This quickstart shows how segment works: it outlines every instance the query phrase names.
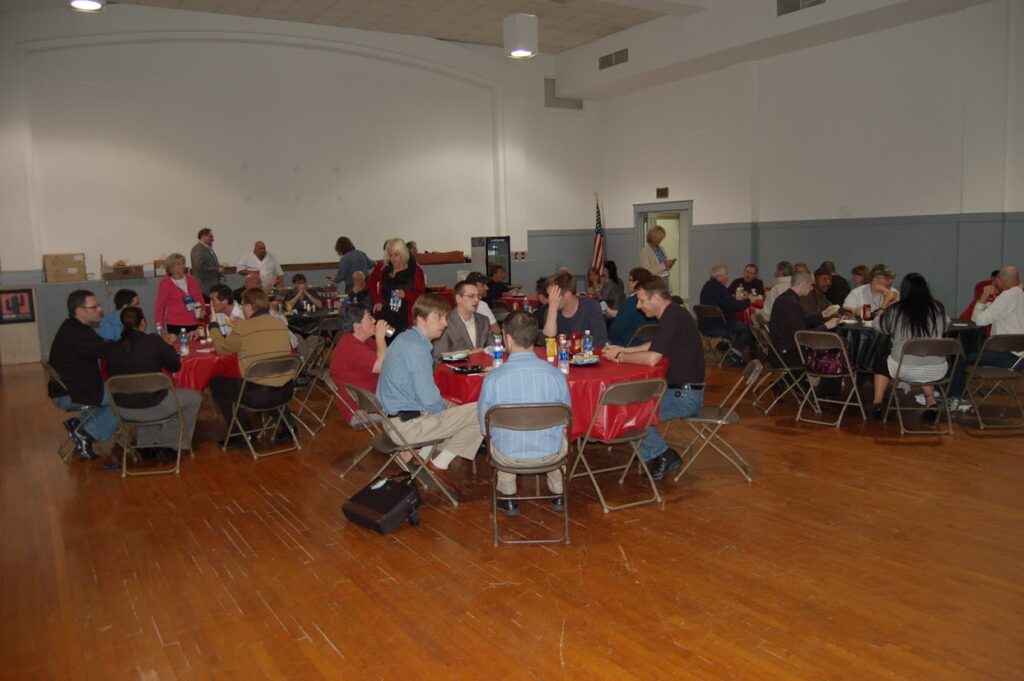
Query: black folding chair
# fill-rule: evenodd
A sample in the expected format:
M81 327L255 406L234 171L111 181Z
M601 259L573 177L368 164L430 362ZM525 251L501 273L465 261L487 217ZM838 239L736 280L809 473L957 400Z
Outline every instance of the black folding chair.
M731 340L728 333L726 320L723 312L718 306L704 305L694 305L693 310L697 320L705 352L710 353L712 357L716 357L720 367L724 362L727 351L719 353L716 345L723 342L731 347Z
M632 346L635 341L649 342L653 340L657 328L657 324L646 324L637 328L627 344L627 346Z
M981 365L981 360L985 352L1000 352L1019 353L1024 352L1024 334L991 335L985 342L974 365L966 368L967 380L964 397L972 407L981 429L1024 428L1024 409L1018 393L1018 385L1024 376L1024 357L1020 358L1011 368L994 367ZM998 418L1000 422L994 422L991 417L986 421L982 419L981 408L995 394L1002 394L1008 398L1009 403L1003 405ZM1020 415L1019 420L1006 420L1006 410L1015 405Z
M244 373L242 388L234 405L223 449L226 449L229 440L236 435L243 437L254 460L265 457L302 449L297 436L287 415L287 410L292 398L292 393L268 405L258 405L247 399L246 388L259 384L260 379L273 379L287 378L285 385L292 382L299 371L301 360L297 355L285 355L256 360L250 364ZM252 441L272 430L275 436L283 425L287 429L292 441L290 446L257 453ZM262 417L261 426L243 429L238 417L241 409Z
M86 405L80 405L69 401L66 407L58 407L70 418L65 422L67 435L58 448L57 452L59 457L66 463L70 461L76 449L77 440L83 437L85 432L84 427L93 416L92 408ZM40 361L49 381L57 384L64 394L69 394L69 390L57 371L47 361ZM76 425L70 425L70 419L79 419Z
M847 408L855 403L860 410L863 420L867 420L862 401L858 392L855 374L841 338L834 333L802 330L795 333L795 338L805 372L809 382L809 387L802 400L796 416L796 421L836 427L840 427ZM808 367L808 358L811 351L833 353L841 358L843 370L840 374L823 373ZM848 386L844 399L817 396L816 387L825 379L837 379L841 381L841 394L843 385ZM835 421L826 421L818 419L805 418L801 415L809 402L816 414L821 414L821 404L831 404L842 405L839 414Z
M752 334L764 361L764 371L761 379L753 389L753 406L761 411L766 415L787 396L794 398L797 408L804 398L807 389L804 367L789 367L782 356L774 346L767 331L766 325L755 323L751 328ZM775 391L775 398L766 408L759 404L762 398L773 391L781 380L783 388Z
M111 399L111 406L120 424L114 441L122 447L122 478L129 477L179 473L185 435L187 431L186 425L171 378L164 373L156 373L134 374L113 376L107 379L106 387ZM161 444L140 445L134 442L137 430L142 427L160 427L177 421L178 437L174 465L169 468L148 469L140 471L128 471L128 457L138 460L135 451L148 448L164 448ZM125 397L142 394L149 394L166 391L173 397L174 411L163 417L144 419L134 415L132 409L126 412L123 403Z
M896 374L892 379L884 419L888 419L890 411L896 412L901 434L953 434L952 417L947 400L943 400L941 407L946 416L947 428L943 430L937 428L923 429L912 429L906 426L902 413L908 411L921 413L928 407L900 405L897 386L901 381L912 387L919 388L931 386L946 394L961 358L962 347L958 339L944 338L921 338L908 340L904 345L898 363ZM916 381L900 376L906 357L941 357L950 362L950 369L941 379L933 381Z

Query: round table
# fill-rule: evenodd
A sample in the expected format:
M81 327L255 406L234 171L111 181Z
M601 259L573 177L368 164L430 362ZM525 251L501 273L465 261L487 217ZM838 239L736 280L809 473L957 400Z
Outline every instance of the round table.
M289 314L284 316L289 328L294 333L306 337L314 334L318 332L320 323L324 318L338 316L338 311L317 310L309 312Z
M573 416L571 439L575 439L585 434L596 409L599 398L604 389L619 382L655 378L663 378L667 372L668 362L664 360L654 367L616 363L602 359L598 365L587 367L571 367L567 379L570 393ZM593 436L602 439L612 439L646 421L654 405L649 403L642 408L630 407L604 407L594 425ZM485 374L461 374L453 372L447 364L440 364L435 371L435 381L445 399L456 404L465 404L477 401ZM465 363L488 366L492 360L482 350L473 353ZM535 352L540 357L546 357L545 349L536 347ZM657 414L652 422L657 424Z
M172 381L176 387L193 389L201 392L206 388L212 378L216 376L224 376L234 378L241 378L241 373L238 361L237 355L219 355L211 348L193 349L189 356L181 358L181 367L179 371L172 374Z
M760 297L750 299L751 305L745 309L735 314L736 320L746 323L748 326L753 324L753 318L757 311L764 308L765 300L763 296L758 296Z
M858 371L888 375L887 359L890 354L892 344L891 337L860 321L855 323L841 323L836 328L837 333L847 341L847 353L851 362ZM984 329L971 322L955 321L950 324L944 337L959 339L964 355L978 352L984 339Z

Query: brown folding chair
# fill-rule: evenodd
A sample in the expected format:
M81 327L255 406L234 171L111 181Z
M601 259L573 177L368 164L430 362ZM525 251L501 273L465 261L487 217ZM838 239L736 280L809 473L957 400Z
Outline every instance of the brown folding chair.
M407 471L411 466L411 476L413 480L422 474L426 482L441 491L454 507L458 507L458 501L449 491L445 485L436 480L426 463L432 460L439 454L445 438L441 438L410 443L391 422L382 406L374 395L365 389L346 383L345 388L360 409L367 415L377 414L380 420L371 426L368 418L368 427L373 433L370 448L389 457L371 479L377 479L393 463ZM412 459L409 463L402 462L399 456L404 450L413 454ZM431 447L430 451L425 459L421 459L415 452L426 447ZM359 455L342 476L367 454L368 450Z
M653 340L657 328L657 324L646 324L637 328L627 344L627 346L632 346L635 341L649 342Z
M169 376L159 373L120 375L109 377L106 382L106 388L110 396L112 409L119 420L119 428L114 441L122 447L122 478L129 477L179 473L182 451L185 447L184 439L187 428L173 384ZM134 442L133 434L141 427L155 427L164 426L177 420L178 438L175 461L173 467L129 472L128 465L129 455L136 459L135 450L147 448L163 448L160 444L140 445ZM123 404L118 404L127 396L156 393L167 390L173 398L174 412L164 417L144 420L134 416L131 411L125 412Z
M753 360L744 367L743 373L717 407L703 407L699 415L683 419L695 435L680 456L685 459L689 453L689 458L673 479L677 482L704 450L708 446L715 450L741 473L748 483L752 481L749 465L739 452L721 437L719 432L722 427L738 423L740 418L736 411L739 405L757 382L762 371L762 363L758 360Z
M897 416L901 434L953 434L952 418L947 399L943 400L941 407L945 413L947 424L946 430L935 428L914 430L906 426L903 416L903 411L923 412L927 407L900 405L897 386L901 382L917 388L931 386L941 390L941 394L946 394L961 358L962 347L958 339L946 338L920 338L909 340L905 343L899 359L896 374L892 379L889 396L883 421L887 420L890 412L894 410ZM950 369L943 378L936 381L919 382L899 377L906 357L942 357L946 359L952 358Z
M804 367L789 367L774 346L767 331L766 325L754 323L751 327L751 331L760 352L765 361L762 379L753 389L753 406L768 415L775 406L788 396L793 398L797 406L802 402L806 392ZM766 408L759 404L762 398L771 392L780 380L785 387L772 401Z
M485 433L492 470L492 520L494 543L496 547L501 543L512 544L542 544L563 542L569 544L568 486L567 473L569 450L567 438L572 426L572 412L570 407L560 403L542 404L514 404L498 405L489 409L485 415ZM536 486L534 495L526 496L518 494L501 498L517 500L552 500L558 497L563 497L563 530L560 536L553 538L512 540L501 537L498 524L498 510L497 476L500 471L519 476L530 475L535 476ZM536 431L559 427L563 429L562 446L550 455L564 453L557 460L542 464L519 463L513 464L497 460L494 455L492 433L495 428L513 431ZM541 495L540 490L540 476L556 470L561 470L563 482L563 493Z
M92 418L93 414L91 407L70 402L70 397L67 406L59 408L71 418L78 418L78 424L74 426L67 425L67 435L58 448L57 453L64 463L69 463L75 451L76 439L82 437L86 423ZM56 383L65 394L69 394L69 390L57 371L47 361L40 361L46 374L48 381Z
M624 382L609 386L602 393L585 435L577 441L577 455L570 474L570 480L585 476L590 478L605 513L650 503L662 501L655 482L639 453L639 443L646 437L648 429L659 409L661 400L666 390L666 380L658 378ZM619 481L621 486L634 461L638 462L641 471L649 483L652 491L652 497L616 506L608 504L595 475L604 473L622 471ZM653 406L647 419L613 439L600 439L593 435L594 426L603 408L607 406L623 407L632 405L638 409L653 402ZM591 442L606 445L608 453L615 445L630 445L631 452L625 464L593 470L585 454L586 445ZM576 473L577 468L582 461L585 472Z
M1017 353L1024 352L1024 334L991 335L985 342L974 365L966 368L967 380L964 398L973 407L980 429L1024 428L1024 409L1018 393L1018 384L1024 376L1024 358L1019 359L1013 367L1005 368L980 365L985 352L1008 352ZM1004 404L998 418L1000 422L993 422L991 416L987 422L982 417L981 408L989 398L998 393L1005 395L1009 400L1009 404ZM1006 420L1006 410L1015 405L1020 414L1020 420Z
M287 408L291 401L292 395L273 405L257 407L246 401L246 388L253 384L258 384L259 379L287 377L290 383L297 376L302 360L296 355L280 355L257 360L251 363L244 373L242 388L234 405L223 450L233 435L239 435L243 437L254 460L265 457L302 449L290 420L287 416ZM253 439L258 438L272 429L275 435L283 424L292 438L291 446L258 453L253 444ZM238 418L240 408L263 417L261 426L243 429Z
M795 333L795 338L805 372L810 385L803 398L796 416L796 421L836 427L840 427L843 418L848 407L854 403L859 407L863 420L867 420L862 401L858 392L855 373L841 338L834 333L802 330ZM841 357L846 372L836 375L816 372L806 367L809 351L834 352ZM814 390L823 379L840 379L844 384L848 381L848 388L845 399L819 397ZM842 405L837 419L833 422L816 419L803 418L802 414L809 401L816 415L821 413L821 403Z
M712 342L732 344L728 333L726 320L723 311L716 306L706 305L695 305L693 309L699 328L705 352L717 358L719 367L723 365L727 352L720 353ZM706 332L705 328L710 325L714 328L710 332Z

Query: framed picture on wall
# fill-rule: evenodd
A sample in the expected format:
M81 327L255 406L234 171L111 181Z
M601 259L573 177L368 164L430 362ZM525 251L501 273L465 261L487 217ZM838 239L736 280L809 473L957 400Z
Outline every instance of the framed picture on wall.
M9 289L0 291L0 324L28 323L35 322L35 314L33 289Z

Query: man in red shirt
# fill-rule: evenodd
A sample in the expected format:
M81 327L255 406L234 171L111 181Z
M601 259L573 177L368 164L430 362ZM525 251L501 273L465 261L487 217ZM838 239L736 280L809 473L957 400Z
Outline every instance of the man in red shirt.
M338 401L339 410L351 427L361 427L364 423L365 414L354 413L344 390L344 384L349 383L374 393L387 347L385 342L388 325L384 320L374 320L367 307L360 304L350 304L341 311L341 338L333 350L330 365L330 376L346 399Z

